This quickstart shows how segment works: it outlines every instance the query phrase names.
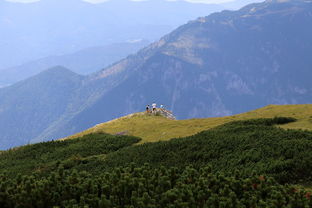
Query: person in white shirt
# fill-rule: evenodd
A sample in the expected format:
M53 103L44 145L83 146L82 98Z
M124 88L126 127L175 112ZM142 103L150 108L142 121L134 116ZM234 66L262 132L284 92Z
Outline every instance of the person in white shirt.
M153 103L152 106L153 113L154 112L156 111L156 107L157 107L156 103Z

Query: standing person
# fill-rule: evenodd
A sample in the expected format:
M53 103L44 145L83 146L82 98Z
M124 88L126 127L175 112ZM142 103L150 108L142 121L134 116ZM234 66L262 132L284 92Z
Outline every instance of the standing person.
M150 106L148 104L146 107L146 113L149 113Z
M152 106L153 113L154 112L156 111L156 107L157 107L156 103L153 103Z
M160 108L163 109L164 107L164 105L160 105Z

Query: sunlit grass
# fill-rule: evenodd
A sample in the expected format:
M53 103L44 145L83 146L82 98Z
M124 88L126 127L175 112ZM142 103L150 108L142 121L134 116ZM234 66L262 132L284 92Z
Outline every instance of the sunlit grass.
M271 105L252 111L245 113L232 116L214 118L179 120L172 120L159 116L153 116L142 113L137 113L105 123L97 125L94 127L82 132L69 137L69 139L80 137L87 134L103 132L113 134L124 134L136 136L142 138L141 143L148 142L152 142L168 140L172 138L176 138L188 136L195 134L204 130L210 129L231 121L258 118L287 117L292 117L297 119L297 121L281 126L283 128L312 130L312 104L305 104L303 105Z

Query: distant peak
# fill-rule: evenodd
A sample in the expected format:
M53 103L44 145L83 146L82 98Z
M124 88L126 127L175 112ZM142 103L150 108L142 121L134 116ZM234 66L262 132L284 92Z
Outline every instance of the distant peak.
M52 67L46 70L47 71L68 71L73 72L71 70L65 67L58 65L53 67Z
M287 2L292 3L311 3L312 1L312 0L266 0L265 3L289 3Z
M266 0L267 3L281 3L288 2L291 0Z
M48 68L48 69L41 72L40 74L44 74L47 75L45 74L54 75L60 75L69 76L73 76L77 75L75 76L79 75L69 69L65 67L61 66L55 66L51 68Z

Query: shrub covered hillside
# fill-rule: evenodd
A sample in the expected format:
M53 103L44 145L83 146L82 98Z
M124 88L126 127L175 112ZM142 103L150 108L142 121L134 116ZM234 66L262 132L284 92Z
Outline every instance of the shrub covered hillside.
M23 207L28 208L55 207L71 207L114 208L220 208L240 208L263 207L277 208L286 207L301 208L312 207L312 201L309 193L298 190L293 187L280 185L272 179L261 176L252 176L249 178L242 178L237 171L230 177L226 177L221 174L212 174L209 167L204 167L200 169L196 169L189 167L180 169L163 167L154 169L146 165L139 168L130 167L128 168L116 168L109 172L102 173L96 176L88 174L87 172L65 171L61 168L57 171L50 174L46 177L42 178L31 176L19 176L14 179L9 179L4 175L0 175L0 206L4 208Z
M0 153L0 173L4 171L8 172L11 175L37 173L45 173L58 166L61 164L66 168L71 168L78 162L80 162L84 159L95 157L103 157L107 154L117 150L141 141L139 138L128 136L115 136L107 134L91 134L74 140L58 141L54 141L29 145Z
M24 174L36 173L45 175L48 171L56 170L61 164L66 169L75 169L97 174L115 167L126 166L134 161L139 167L147 163L156 168L161 166L182 168L191 165L197 168L210 164L214 170L221 171L230 175L235 169L239 169L246 177L255 172L272 176L281 183L310 183L312 176L312 132L299 130L286 130L275 126L295 121L291 118L275 118L273 119L260 119L232 122L200 133L189 137L160 142L137 145L131 145L140 142L139 138L127 136L116 136L105 134L91 134L78 139L50 142L31 145L8 151L0 154L0 174L4 170L12 175L19 173Z
M286 130L276 126L295 121L291 118L278 117L271 119L259 119L231 122L189 137L154 143L138 144L139 138L127 136L116 136L105 134L90 134L78 139L59 141L55 141L26 146L0 153L0 207L119 207L128 208L165 207L172 208L192 207L196 208L225 207L312 207L310 193L299 190L287 184L311 184L312 174L312 132L300 130Z
M156 168L162 165L169 167L173 166L182 167L189 165L200 167L208 164L212 165L215 170L227 172L231 174L235 169L239 169L249 176L254 171L260 174L268 174L276 178L279 182L286 183L293 183L301 181L310 182L312 178L312 132L308 131L294 130L285 130L274 126L274 124L280 124L292 121L290 118L277 118L273 119L261 119L232 122L210 130L202 132L193 136L179 139L174 139L166 142L150 143L140 145L123 149L108 155L105 161L105 166L110 167L125 165L133 161L142 166L146 161Z

